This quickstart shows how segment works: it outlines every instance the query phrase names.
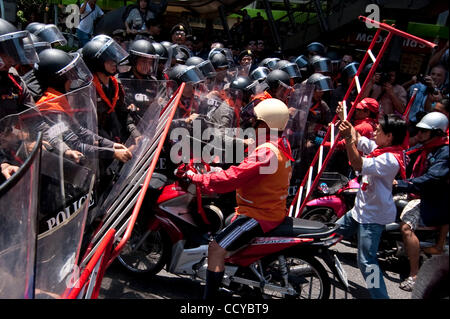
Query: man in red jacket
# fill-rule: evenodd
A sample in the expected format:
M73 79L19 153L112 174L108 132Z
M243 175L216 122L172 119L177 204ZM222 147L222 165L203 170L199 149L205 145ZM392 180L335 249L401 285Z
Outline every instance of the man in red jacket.
M281 101L273 98L264 100L255 106L248 106L251 110L244 108L241 118L245 124L250 123L255 129L266 129L266 133L262 139L258 136L256 149L238 166L232 166L228 169L205 175L189 172L185 173L193 182L200 185L203 192L225 193L236 190L237 207L236 212L237 218L227 227L216 236L209 246L208 253L208 263L206 285L204 299L214 299L224 274L224 262L227 252L234 251L247 244L251 239L270 231L282 223L286 215L286 201L291 171L290 161L292 160L289 143L286 139L281 137L289 118L288 107ZM277 139L269 138L275 132Z

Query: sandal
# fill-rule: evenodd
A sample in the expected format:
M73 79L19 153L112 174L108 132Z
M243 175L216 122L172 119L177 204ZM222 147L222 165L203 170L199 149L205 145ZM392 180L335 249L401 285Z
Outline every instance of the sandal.
M401 283L400 282L399 288L406 291L410 292L412 291L415 284L415 279L412 277L408 277L408 278Z

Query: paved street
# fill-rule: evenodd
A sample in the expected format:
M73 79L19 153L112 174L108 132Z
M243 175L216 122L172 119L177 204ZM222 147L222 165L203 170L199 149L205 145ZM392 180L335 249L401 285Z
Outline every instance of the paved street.
M188 277L181 277L173 275L163 271L153 278L148 280L134 277L123 271L121 267L114 263L108 270L103 280L99 298L106 299L200 299L203 288L203 283L193 281ZM340 253L338 256L347 274L349 282L349 288L347 293L343 290L339 284L332 286L330 298L337 299L368 299L369 297L364 280L356 264L356 249L345 242L342 242L332 248ZM400 274L408 266L395 263L389 263L381 260L380 264L385 273L385 280L389 295L393 299L410 299L411 293L401 290L398 286L401 280L405 274ZM331 272L329 277L333 278Z

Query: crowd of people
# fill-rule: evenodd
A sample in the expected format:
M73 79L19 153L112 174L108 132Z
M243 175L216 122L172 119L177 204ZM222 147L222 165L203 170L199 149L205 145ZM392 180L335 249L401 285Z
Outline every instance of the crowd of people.
M92 23L103 11L92 1L84 2L81 7L82 20L77 30L80 46L78 51L70 54L58 49L64 38L54 26L37 23L29 24L23 34L6 20L0 20L0 80L1 84L0 118L29 109L42 113L42 120L38 121L38 129L48 133L55 107L48 108L48 102L92 81L96 89L97 134L72 122L70 114L65 113L70 130L62 140L44 136L54 150L79 163L88 153L98 153L100 170L97 188L99 194L107 193L114 175L109 169L113 159L123 163L132 159L132 149L124 143L131 137L139 144L138 118L134 114L139 101L126 105L121 79L133 79L155 81L173 81L177 86L187 83L175 117L189 124L201 114L220 128L246 127L249 113L255 117L250 125L276 131L279 139L274 145L257 148L258 159L255 163L250 156L242 162L206 177L188 173L184 175L208 191L222 193L237 190L237 206L241 216L233 226L217 237L210 247L206 297L213 296L223 277L223 260L227 251L241 245L250 238L273 229L283 220L284 215L272 214L274 209L284 211L289 184L285 181L291 169L287 162L294 160L288 143L298 146L299 166L293 168L291 182L298 184L316 153L334 116L338 113L341 136L336 152L347 160L335 158L330 167L348 176L360 175L362 187L357 195L354 208L338 221L342 235L358 234L358 262L363 276L367 276L367 266L378 266L376 253L383 227L396 219L394 197L401 193L410 200L401 217L403 238L411 266L409 276L399 287L410 292L413 288L419 268L420 245L414 232L417 227L430 226L439 227L440 233L435 246L425 249L430 255L443 253L448 231L448 201L446 197L449 187L448 120L448 43L430 58L428 75L415 75L407 83L398 83L398 67L382 62L362 94L351 119L344 119L342 101L359 66L357 59L346 51L338 60L328 58L326 45L316 42L308 44L304 51L294 56L285 56L279 52L266 50L263 39L241 39L246 45L240 48L218 41L207 45L198 37L188 34L188 28L181 23L172 27L170 39L159 39L161 22L157 18L167 5L167 0L147 10L148 2L141 0L125 19L126 28L110 35L93 35ZM286 125L297 113L289 98L294 90L301 85L311 86L311 93L305 125L292 130L304 131L302 144L294 139L300 135L285 133ZM251 183L258 168L275 155L283 169L277 171L275 179L258 179L262 186L259 191L244 188L242 183ZM2 179L9 179L21 165L3 150L0 154ZM205 94L217 97L218 103L205 106L194 102L201 90ZM369 289L373 298L389 298L382 279L379 287ZM275 195L270 197L275 203L269 207L261 201L262 192L273 189L277 186ZM354 88L346 102L351 106L358 93ZM251 144L256 141L234 139L235 143ZM406 115L407 105L414 95L414 102ZM237 237L235 229L249 228ZM23 54L32 47L38 54ZM12 41L11 34L17 35L21 41ZM244 16L243 27L248 28L248 19Z

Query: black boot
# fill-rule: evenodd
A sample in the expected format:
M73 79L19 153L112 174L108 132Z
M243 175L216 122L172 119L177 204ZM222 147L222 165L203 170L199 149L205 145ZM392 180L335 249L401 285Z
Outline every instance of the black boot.
M203 297L204 300L216 300L218 296L218 291L224 275L224 272L215 272L208 270L207 269L206 278L206 284Z

